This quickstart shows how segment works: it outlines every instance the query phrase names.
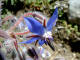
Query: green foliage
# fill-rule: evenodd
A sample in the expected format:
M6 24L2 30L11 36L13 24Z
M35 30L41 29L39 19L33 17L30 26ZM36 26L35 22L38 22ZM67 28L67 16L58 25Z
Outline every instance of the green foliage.
M19 4L21 1L23 4L23 8L25 5L25 8L30 7L28 8L34 10L38 11L36 10L43 11L44 11L48 13L46 14L50 13L52 16L52 14L54 10L54 3L56 3L51 0L5 0L4 2L5 2L7 7L8 6L10 6L14 8L13 10L15 10L18 3ZM61 11L60 15L64 14L62 13ZM9 7L8 10L9 8L12 9L12 8ZM4 9L3 13L5 11ZM48 11L46 11L46 10L47 10Z
M35 2L35 0L25 0L25 4L27 5Z
M66 32L69 36L71 33L70 29L66 29Z
M6 4L7 5L10 1L11 5L15 5L18 1L19 0L5 0Z
M61 18L64 13L61 9L57 10L59 11L59 18L60 16Z
M52 14L54 10L55 2L54 0L4 0L4 1L6 4L6 6L10 6L10 5L14 7L15 6L19 3L22 2L23 2L23 7L24 5L26 9L26 5L31 8L28 9L37 10L38 7L39 12L40 11L44 11L48 10L48 12L46 12ZM64 18L62 16L64 13L60 8L58 9L59 13L59 17ZM36 6L37 8L35 8ZM56 0L56 1L57 1L58 0ZM15 7L15 8L16 8L17 7ZM4 11L3 10L3 12L4 12Z
M78 30L78 27L79 26L75 25L74 28L74 29L77 33Z
M11 12L6 9L7 10L3 10L3 12L1 16L2 19L6 17L7 16L11 16ZM7 11L7 12L6 13L6 11Z
M23 8L21 8L19 9L17 8L18 6L17 5L20 5L21 7L28 8L28 9L31 9L32 11L41 11L41 12L44 12L49 15L48 16L51 16L52 15L55 8L54 7L55 6L55 1L54 0L6 0L4 1L6 3L6 6L11 6L11 7L8 7L8 10L13 11L13 14L15 12L15 15L18 10L23 9ZM60 7L58 8L59 14L58 15L59 15L59 19L64 19L65 20L66 19L64 15L64 11ZM5 10L6 8L3 9L4 10L3 13L6 13L6 10ZM23 4L19 3L22 2ZM17 11L16 8L17 8ZM57 1L57 0L56 0ZM9 4L10 3L10 4ZM21 4L21 5L20 4ZM15 11L16 11L16 12Z

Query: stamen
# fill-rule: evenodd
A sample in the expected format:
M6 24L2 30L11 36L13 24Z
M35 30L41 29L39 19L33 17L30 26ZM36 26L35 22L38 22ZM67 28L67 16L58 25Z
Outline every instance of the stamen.
M49 31L47 32L45 32L43 36L43 37L47 38L52 37L52 33Z

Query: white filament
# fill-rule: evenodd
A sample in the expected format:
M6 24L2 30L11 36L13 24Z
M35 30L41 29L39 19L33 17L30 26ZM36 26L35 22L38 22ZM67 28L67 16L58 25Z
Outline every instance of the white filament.
M52 37L52 33L49 31L48 31L44 33L43 37L47 38Z

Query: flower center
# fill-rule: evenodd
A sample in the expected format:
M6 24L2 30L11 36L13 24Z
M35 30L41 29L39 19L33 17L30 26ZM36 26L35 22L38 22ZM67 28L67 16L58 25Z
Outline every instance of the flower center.
M43 37L48 38L52 37L52 33L49 31L47 33L46 31L43 35Z

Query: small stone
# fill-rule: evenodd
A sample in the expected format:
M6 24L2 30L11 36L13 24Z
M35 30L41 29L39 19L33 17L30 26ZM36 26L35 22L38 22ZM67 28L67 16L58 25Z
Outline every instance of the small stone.
M73 23L80 24L80 0L69 0L69 14L70 14L69 18L69 22Z
M53 60L65 60L65 58L63 57L57 57Z

